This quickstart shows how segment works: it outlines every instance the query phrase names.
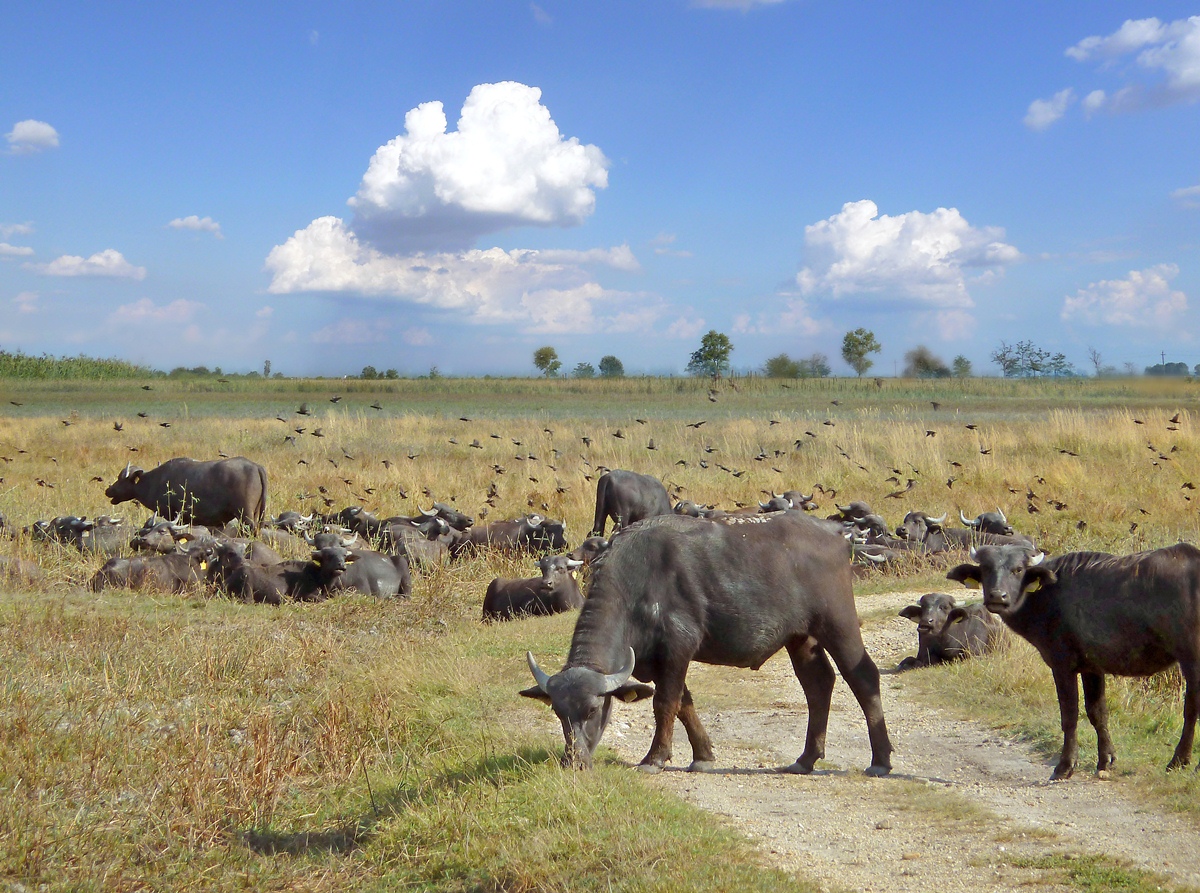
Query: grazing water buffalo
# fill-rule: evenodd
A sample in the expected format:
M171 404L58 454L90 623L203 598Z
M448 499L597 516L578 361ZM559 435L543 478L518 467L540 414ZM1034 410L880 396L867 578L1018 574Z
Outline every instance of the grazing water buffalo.
M1111 768L1116 754L1108 731L1105 675L1150 676L1178 663L1185 683L1182 735L1167 769L1185 766L1191 761L1195 728L1200 709L1200 551L1187 543L1123 556L1089 552L1069 553L1043 562L1044 555L1018 546L982 547L971 552L972 563L957 565L946 576L974 588L982 588L985 606L1036 648L1053 673L1065 744L1051 779L1069 778L1077 763L1078 679L1082 677L1086 713L1098 737L1098 772Z
M1002 624L981 604L959 606L953 596L943 593L930 593L923 596L917 605L910 605L900 610L899 615L918 623L918 649L915 657L907 657L898 664L897 670L902 671L965 658L972 655L981 655L994 648L1000 637Z
M788 771L808 774L823 755L835 673L827 655L831 656L865 712L872 752L871 775L890 772L892 750L881 706L879 672L863 646L851 585L850 546L842 536L794 511L716 523L672 515L648 519L613 536L608 551L594 564L589 596L579 615L565 667L552 676L541 670L530 652L526 655L537 685L520 693L549 704L561 721L565 740L564 767L588 768L609 719L613 699L632 701L653 695L656 732L641 767L657 772L670 759L675 718L682 721L692 747L692 770L711 767L713 752L684 680L690 661L758 669L781 648L786 648L809 705L809 723L804 751ZM630 681L656 682L656 688Z
M544 556L537 563L543 575L539 578L519 579L493 579L487 590L482 609L482 620L509 620L524 616L548 616L581 607L585 600L572 573L584 563L565 556Z
M133 499L162 516L210 527L220 527L230 521L238 520L257 528L263 521L267 496L267 482L265 468L242 457L203 462L185 458L174 458L148 471L128 465L104 492L114 505Z
M590 535L603 537L607 520L611 518L617 530L643 519L672 513L672 508L666 488L658 478L624 470L615 470L604 473L598 480L594 521Z

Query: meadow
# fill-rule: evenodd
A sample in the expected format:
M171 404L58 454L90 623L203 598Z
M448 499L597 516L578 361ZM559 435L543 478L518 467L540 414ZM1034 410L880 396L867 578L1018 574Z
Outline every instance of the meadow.
M544 708L514 695L530 682L523 653L531 648L547 667L565 653L573 621L570 615L483 628L477 615L489 579L534 574L531 560L485 556L417 575L412 599L390 603L352 597L273 609L235 604L197 592L181 596L82 588L100 561L18 535L2 551L40 562L47 578L39 584L9 583L0 606L0 878L72 889L208 888L519 890L812 889L806 879L769 869L751 846L716 821L657 792L610 759L591 774L559 771L555 741L541 733ZM382 513L412 514L437 498L487 520L536 511L565 520L572 545L591 529L596 477L607 467L659 475L676 496L730 508L790 488L814 493L824 515L835 503L864 498L893 525L910 509L972 515L998 506L1049 553L1083 548L1123 552L1200 539L1193 481L1200 481L1199 385L1190 381L808 380L737 379L716 385L693 379L557 380L173 380L146 378L97 382L0 379L0 509L13 529L59 514L119 514L140 525L144 509L108 506L102 491L128 461L147 469L172 456L246 455L268 468L270 513L362 505ZM1028 660L1009 673L1002 658L940 674L920 674L933 699L969 683L988 720L1032 738L1052 739L1058 712L1045 693L1050 674ZM1120 767L1158 776L1179 729L1179 687L1167 676L1121 689L1118 722L1133 730ZM871 574L857 590L945 589L945 561L926 560ZM1195 772L1164 781L1161 802L1197 814Z

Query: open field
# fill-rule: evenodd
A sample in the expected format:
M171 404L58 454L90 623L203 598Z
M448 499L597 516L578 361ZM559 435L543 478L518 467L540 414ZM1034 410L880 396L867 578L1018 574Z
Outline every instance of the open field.
M571 616L482 628L477 619L483 592L492 576L529 576L532 562L484 557L418 575L412 600L392 604L345 597L322 604L256 608L205 597L81 590L99 561L17 537L3 552L40 561L48 579L0 597L0 879L81 889L414 887L420 889L547 890L812 889L804 876L776 870L737 835L610 760L592 774L563 774L543 732L546 709L514 695L529 682L523 654L530 648L548 665L566 652ZM686 498L730 506L792 487L816 494L820 505L865 498L894 525L907 509L975 513L998 506L1050 552L1083 548L1122 552L1200 539L1200 520L1189 484L1200 481L1200 386L1190 382L818 381L722 383L714 395L698 380L552 381L153 381L95 383L0 381L0 509L15 528L56 514L122 514L140 524L145 510L108 506L102 490L128 461L148 468L172 456L246 455L268 467L271 513L358 504L386 513L413 513L436 498L492 520L535 510L564 519L573 545L591 528L595 479L604 466L653 473ZM1179 688L1166 676L1111 687L1121 784L1149 790L1157 807L1200 816L1196 773L1161 773L1180 730ZM1046 670L1035 659L1001 657L917 676L929 695L1052 747L1057 719ZM859 592L939 588L945 562L918 561L862 581ZM1082 732L1084 766L1095 738ZM884 498L914 479L903 498Z

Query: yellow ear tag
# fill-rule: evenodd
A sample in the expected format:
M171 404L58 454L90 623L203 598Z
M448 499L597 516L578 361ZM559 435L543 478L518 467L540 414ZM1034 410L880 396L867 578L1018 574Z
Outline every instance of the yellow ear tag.
M981 589L981 582L978 580L973 578L969 578L963 581L966 587L972 589Z
M199 565L200 569L203 571L207 569L208 563L207 561L201 561Z
M1023 588L1025 592L1028 593L1039 591L1042 587L1042 583L1040 579L1036 579Z
M637 698L637 693L632 690L625 692L623 700L628 703L635 701Z

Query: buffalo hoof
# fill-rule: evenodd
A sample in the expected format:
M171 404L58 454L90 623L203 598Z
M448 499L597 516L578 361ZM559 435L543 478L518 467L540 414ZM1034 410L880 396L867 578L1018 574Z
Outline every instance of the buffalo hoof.
M788 766L782 767L778 770L782 773L802 775L807 775L813 773L813 766L803 763L799 759L796 762Z
M694 760L688 767L688 772L709 772L715 767L715 761L711 760Z
M872 765L865 770L864 769L864 774L869 777L884 777L890 774L891 770L891 766L885 765Z
M1073 774L1074 770L1074 766L1057 766L1051 776L1050 781L1061 781L1069 779Z
M648 763L642 763L637 766L638 771L652 775L661 773L664 768L662 764Z

